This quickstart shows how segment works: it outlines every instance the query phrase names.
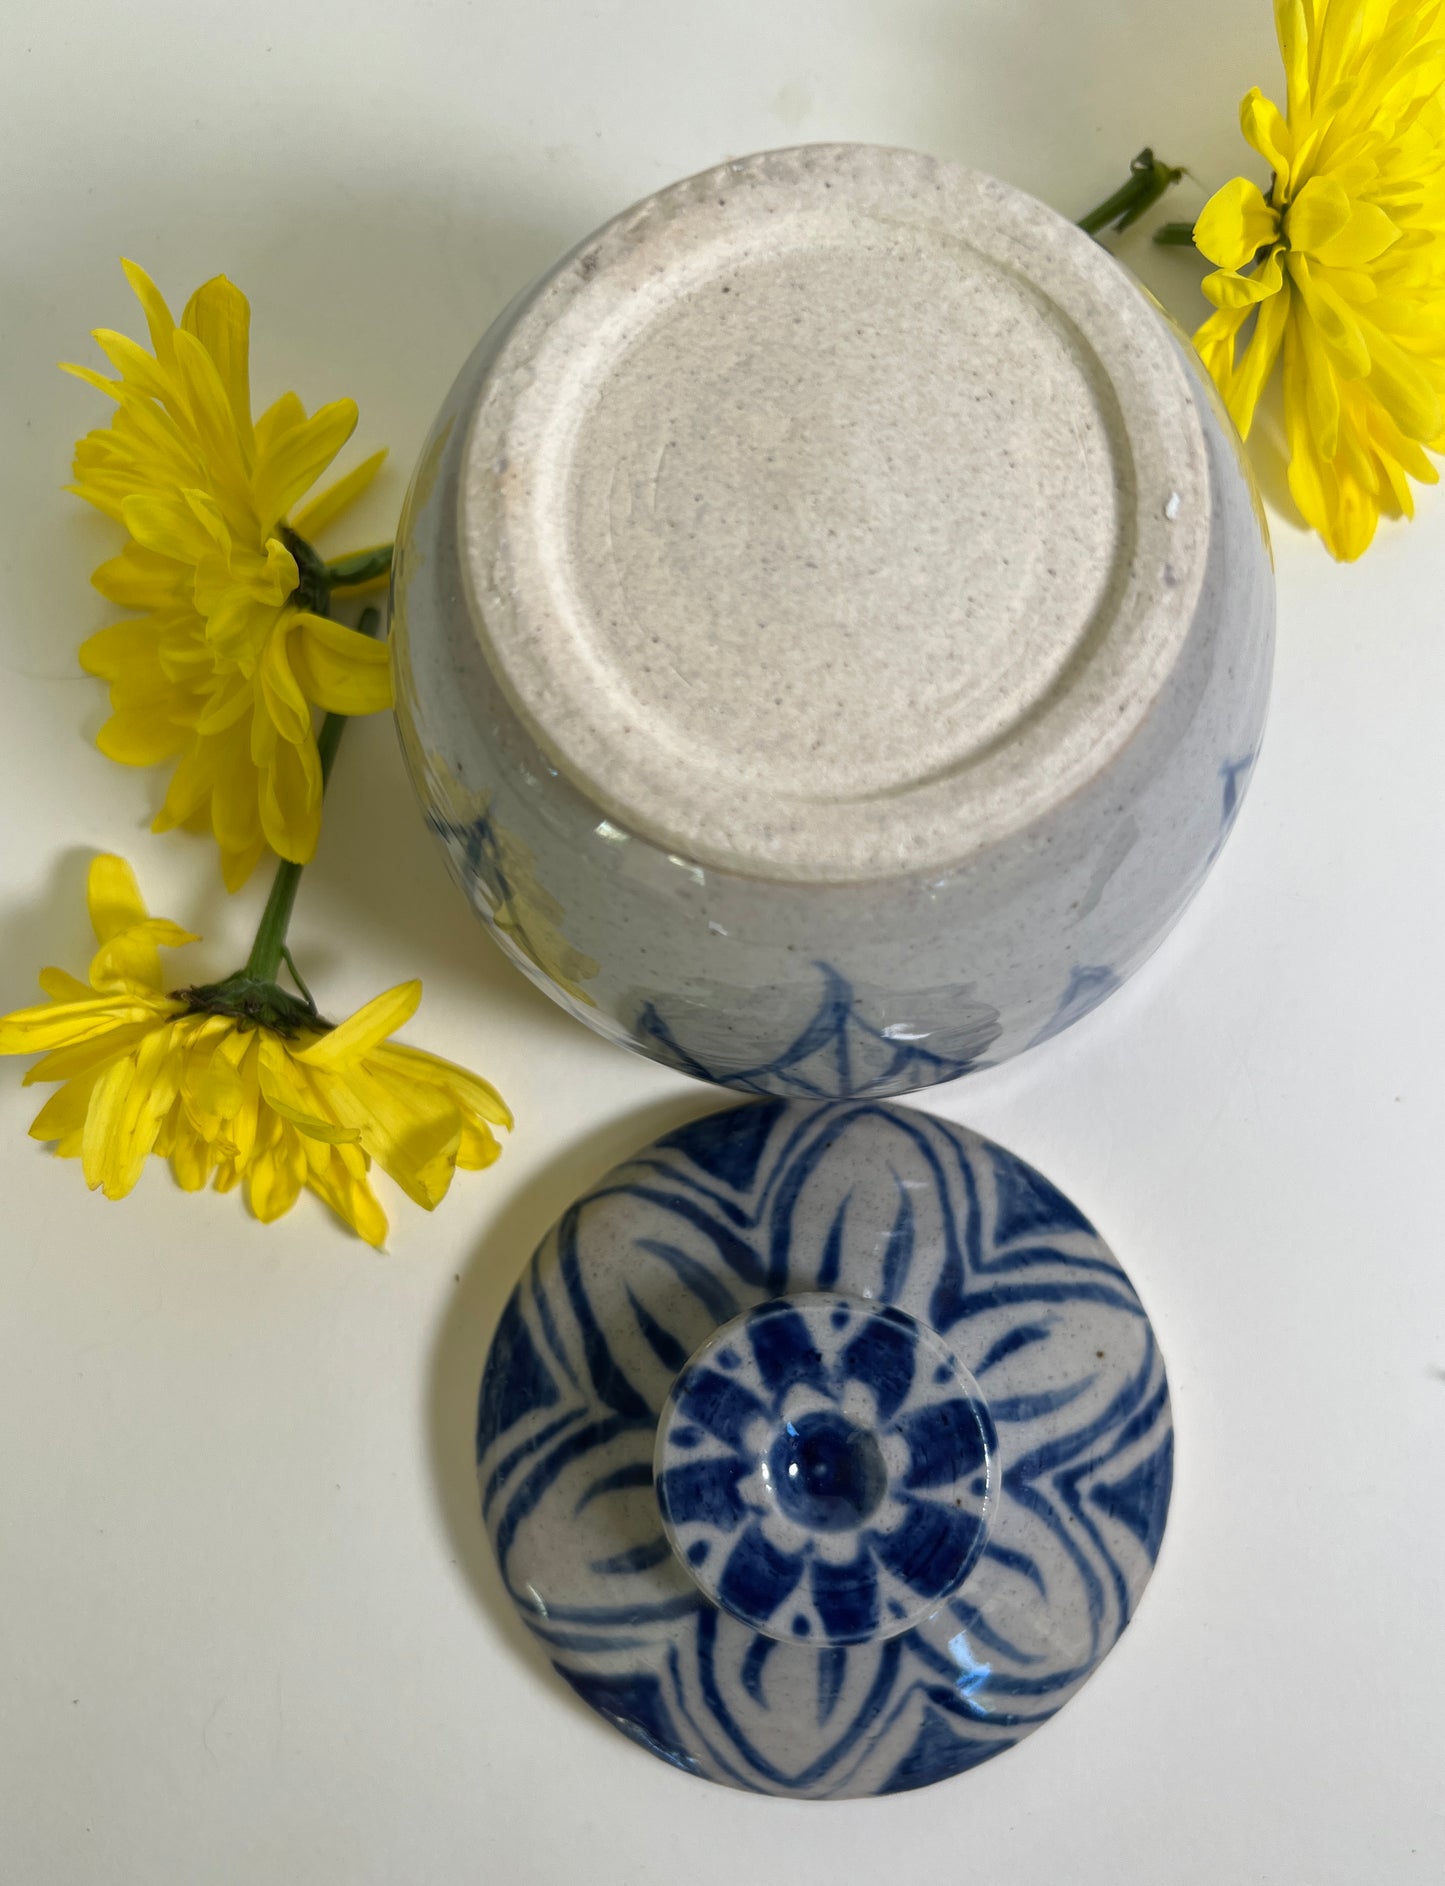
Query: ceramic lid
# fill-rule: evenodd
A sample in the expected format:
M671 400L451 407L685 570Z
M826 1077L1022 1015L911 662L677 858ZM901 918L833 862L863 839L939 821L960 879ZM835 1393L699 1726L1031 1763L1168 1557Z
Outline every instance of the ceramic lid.
M919 1788L1011 1748L1069 1700L1119 1638L1154 1567L1172 1488L1172 1421L1164 1367L1146 1314L1126 1275L1085 1217L1041 1175L1005 1149L948 1122L880 1103L759 1102L710 1115L653 1143L572 1205L543 1242L503 1312L483 1378L477 1438L483 1510L509 1596L562 1677L603 1717L663 1760L716 1782L774 1794L835 1798Z

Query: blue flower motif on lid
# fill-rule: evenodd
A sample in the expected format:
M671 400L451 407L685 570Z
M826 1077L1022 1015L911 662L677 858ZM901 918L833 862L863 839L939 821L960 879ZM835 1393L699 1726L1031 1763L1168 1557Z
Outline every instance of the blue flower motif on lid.
M993 1426L972 1382L944 1343L903 1310L826 1292L768 1301L720 1328L675 1381L657 1435L657 1485L660 1508L673 1543L701 1587L720 1607L772 1637L845 1645L898 1635L935 1611L971 1568L985 1542L991 1494Z
M1087 1682L1131 1618L1161 1545L1172 1482L1172 1424L1166 1370L1142 1303L1107 1246L1072 1203L1024 1160L941 1118L869 1101L827 1106L764 1100L701 1118L644 1148L560 1216L506 1305L480 1392L477 1434L482 1505L507 1593L555 1668L592 1709L659 1759L720 1784L798 1798L845 1798L919 1788L988 1762L1053 1717ZM893 1602L930 1604L884 1563L894 1506L948 1505L942 1487L906 1485L923 1426L904 1428L916 1397L986 1401L986 1535L966 1576L912 1627L888 1636ZM731 1614L713 1595L752 1528L799 1572L762 1625ZM848 1643L824 1637L813 1587L865 1554L876 1587L881 1631ZM722 1434L675 1406L674 1386L702 1365L749 1392L708 1411ZM890 1479L880 1500L867 1446L808 1415L835 1415L874 1438ZM957 1366L957 1390L933 1379L931 1334ZM788 1308L802 1315L817 1362L786 1341ZM665 1479L675 1511L665 1528L655 1484L684 1465L690 1480ZM723 1415L756 1402L766 1420L755 1433ZM966 1510L979 1493L965 1479L954 1494ZM657 1447L663 1414L678 1451ZM797 1449L778 1447L791 1422ZM800 1298L833 1306L817 1317Z

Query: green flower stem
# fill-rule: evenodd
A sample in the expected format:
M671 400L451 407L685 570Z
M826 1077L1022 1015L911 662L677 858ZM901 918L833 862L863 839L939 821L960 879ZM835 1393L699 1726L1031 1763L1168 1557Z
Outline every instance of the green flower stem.
M291 963L285 940L304 865L284 859L279 865L243 974L252 981L274 982L283 959ZM317 741L323 789L327 784L348 716L330 712L325 717ZM370 607L364 611L357 625L358 633L374 636L380 624L380 611ZM297 976L298 985L306 993Z
M1191 221L1168 221L1154 231L1152 239L1154 243L1163 246L1193 246L1194 240L1195 224Z
M1146 147L1131 161L1129 180L1079 221L1078 226L1088 234L1095 235L1108 228L1118 231L1126 230L1141 217L1185 175L1182 168L1168 166L1155 157L1152 148Z
M296 561L299 582L290 599L298 608L324 616L329 614L331 583L327 566L312 546L289 526L284 524L279 527L278 536Z
M345 557L325 565L326 578L332 588L343 589L360 587L375 581L389 573L393 556L393 545L386 544Z
M279 866L243 973L250 981L274 982L281 963L285 937L291 916L303 866L295 862L283 860Z
M316 1006L315 1001L297 966L288 947L284 943L281 948L281 956L291 976L293 983L307 1004L314 1010Z

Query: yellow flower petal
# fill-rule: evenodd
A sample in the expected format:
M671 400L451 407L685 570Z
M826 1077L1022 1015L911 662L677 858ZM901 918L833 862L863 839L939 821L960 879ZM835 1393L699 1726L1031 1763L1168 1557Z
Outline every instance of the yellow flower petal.
M126 993L93 995L86 1001L49 1002L11 1012L0 1018L0 1054L30 1054L75 1042L91 1040L119 1027L150 1022L156 1011L156 1003Z
M173 338L175 325L163 296L147 272L132 260L122 258L122 269L144 312L153 350L159 363L167 366L173 357Z
M259 1074L261 1091L267 1102L281 1118L312 1139L332 1144L361 1139L359 1128L328 1119L319 1109L316 1094L282 1043L271 1037L263 1037L259 1048Z
M185 746L188 730L185 724L177 721L166 706L131 708L116 712L103 724L96 737L97 748L109 758L128 766L149 767L174 756Z
M256 749L258 729L271 736L266 760L258 768L260 780L259 810L265 838L277 855L299 863L310 862L319 833L322 784L315 740L309 736L303 745L275 739L275 728L269 717L257 714L253 723L253 754Z
M43 991L55 1002L91 1002L93 994L90 986L59 968L45 968L40 971L38 981Z
M299 570L293 555L278 538L271 537L265 543L265 573L258 581L258 587L265 596L279 605L291 597L299 582Z
M270 1223L290 1210L299 1195L307 1170L305 1158L296 1142L295 1132L279 1137L276 1145L253 1164L247 1175L247 1201L257 1218L264 1223Z
M110 1064L97 1083L88 1108L82 1142L83 1173L88 1186L93 1190L119 1175L116 1147L122 1129L125 1105L135 1073L135 1063L129 1055Z
M1312 444L1323 462L1333 462L1339 449L1339 424L1341 408L1341 384L1335 365L1323 343L1316 325L1307 320L1297 322L1297 344L1305 368L1297 401L1301 403Z
M289 658L296 677L307 698L326 711L354 715L378 712L393 704L388 644L306 611L295 617Z
M1291 452L1288 475L1291 492L1307 522L1318 531L1333 557L1349 561L1363 553L1373 539L1379 508L1361 487L1341 475L1337 462L1322 455L1310 425L1308 407L1308 370L1300 334L1293 328L1287 333L1284 362L1284 404L1286 432Z
M195 1065L189 1064L183 1077L182 1092L192 1097L195 1109L200 1117L213 1117L218 1121L233 1117L245 1103L246 1089L237 1065L247 1046L246 1037L230 1033L214 1043L204 1044L210 1048Z
M331 403L276 438L262 458L256 474L256 503L263 524L269 529L286 516L292 506L328 466L353 432L358 415L355 403L348 399Z
M208 610L204 634L217 659L216 673L223 683L247 686L254 692L255 675L265 649L278 627L283 612L270 597L257 597L252 586L227 586L219 600Z
M176 1094L178 1059L175 1052L175 1029L157 1031L140 1044L136 1054L136 1072L124 1118L122 1140L118 1150L121 1163L120 1179L127 1192L134 1185L151 1153Z
M442 1086L450 1092L460 1105L482 1119L509 1129L515 1124L511 1111L495 1088L475 1074L430 1052L387 1040L373 1051L377 1069L394 1068L408 1078Z
M1237 368L1227 404L1242 437L1248 437L1259 400L1280 352L1289 313L1289 298L1284 293L1263 301L1259 307L1255 328Z
M1222 268L1237 270L1248 264L1260 249L1275 240L1279 229L1279 214L1267 203L1257 185L1245 178L1236 178L1214 193L1196 221L1194 239L1199 251Z
M1352 205L1342 186L1334 178L1315 176L1308 180L1294 198L1285 216L1284 230L1291 249L1315 253L1344 229L1350 219Z
M94 1088L100 1076L99 1070L70 1079L48 1098L29 1128L29 1136L42 1142L65 1139L74 1134L83 1132Z
M87 1184L113 1199L125 1196L134 1187L174 1094L174 1069L170 1061L169 1030L157 1030L141 1040L134 1052L113 1063L97 1080L85 1121L81 1151L83 1171Z
M1309 25L1304 0L1274 0L1274 13L1277 37L1286 73L1290 113L1306 111L1309 103Z
M360 1129L361 1145L414 1202L431 1211L449 1188L462 1138L463 1121L457 1107L442 1090L421 1085L405 1087L390 1079L373 1075L364 1062L348 1068L328 1091L338 1113L351 1114Z
M1289 273L1304 305L1304 314L1315 325L1321 341L1344 376L1351 379L1362 377L1370 371L1369 348L1355 312L1341 298L1323 274L1315 271L1304 254L1291 250L1288 259Z
M216 783L218 754L224 743L223 737L196 740L177 766L171 780L163 807L152 826L152 830L165 831L186 823L206 808Z
M1259 267L1251 274L1247 275L1221 269L1206 277L1201 285L1204 293L1221 310L1249 309L1271 296L1279 293L1285 282L1281 252L1277 247L1269 253Z
M1361 269L1375 261L1400 239L1400 231L1388 214L1377 205L1365 202L1351 204L1348 218L1333 235L1318 244L1315 251L1318 261L1334 269ZM1374 285L1367 275L1364 279L1373 295Z
M252 680L240 671L230 671L216 676L209 698L194 724L194 733L203 740L223 733L255 710L255 688ZM254 800L254 781L248 783Z
M292 670L288 656L290 622L280 626L268 637L259 668L259 679L266 710L283 740L299 745L311 740L313 723L309 704Z
M259 455L269 454L277 439L305 420L306 414L304 406L294 391L285 392L255 420L256 449Z
M1386 413L1405 436L1423 442L1437 440L1442 424L1442 401L1423 366L1373 324L1366 325L1366 344L1369 362L1366 384Z
M89 971L91 986L99 991L163 992L158 947L175 948L200 940L196 935L167 920L149 919L109 938L93 957Z
M266 850L265 838L260 828L258 817L256 837L252 843L242 846L220 845L223 881L228 892L235 893L248 881Z
M238 1176L243 1176L255 1151L261 1125L263 1101L260 1091L258 1054L251 1051L256 1041L254 1033L239 1038L241 1056L235 1065L240 1084L239 1095L223 1113L217 1138L228 1148ZM228 1048L232 1042L223 1036L222 1049Z
M140 893L134 871L127 861L115 854L101 854L92 859L87 878L87 900L89 916L97 941L102 944L148 920L149 914Z
M296 512L292 518L292 527L304 538L310 540L320 535L352 503L370 486L388 455L384 447L371 455Z
M219 767L211 798L212 829L224 855L244 856L263 844L256 770L246 753L232 753L224 766ZM237 727L237 735L244 736L245 727Z
M457 1168L465 1170L482 1170L500 1158L502 1147L488 1128L473 1121L464 1119L462 1138L456 1157Z
M122 509L126 526L140 545L181 563L195 565L215 552L217 544L216 532L184 495L139 493L126 499Z
M346 1021L308 1043L295 1057L303 1066L334 1073L347 1072L357 1067L366 1054L411 1019L420 1003L422 988L421 980L412 980L396 986L372 999Z
M209 1176L212 1162L210 1148L200 1136L187 1127L176 1131L168 1151L174 1176L183 1189L194 1191L203 1189Z
M151 1013L140 1019L89 1032L78 1031L67 1036L28 1071L23 1078L23 1085L66 1080L96 1071L117 1058L127 1054L148 1034L164 1024L167 1016ZM15 1051L34 1052L34 1045Z
M59 365L61 371L90 385L110 398L118 401L121 396L123 382L107 378L94 369L75 363L63 362Z
M327 1172L313 1175L309 1180L310 1188L345 1222L370 1245L379 1249L384 1243L388 1229L387 1218L364 1176L353 1173L341 1162L341 1149L337 1149Z
M92 331L92 337L117 369L125 385L143 396L169 404L172 399L172 388L156 361L128 337L107 328Z
M1240 109L1241 127L1244 137L1266 160L1277 177L1288 181L1293 143L1292 135L1279 108L1255 87L1245 96Z
M186 566L131 542L121 554L97 567L91 582L103 597L121 607L139 609L151 609L183 599L187 582Z
M254 452L249 383L249 332L250 310L246 297L222 274L197 288L184 312L181 325L200 342L214 364L226 396L236 431L248 454Z

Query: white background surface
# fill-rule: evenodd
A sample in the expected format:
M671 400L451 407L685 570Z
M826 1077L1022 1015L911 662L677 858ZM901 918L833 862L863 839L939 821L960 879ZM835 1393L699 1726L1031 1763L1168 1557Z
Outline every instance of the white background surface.
M464 1176L431 1220L394 1195L392 1253L375 1257L308 1200L268 1230L230 1198L185 1198L156 1164L125 1204L108 1204L23 1136L40 1097L0 1067L0 1878L33 1886L494 1881L503 1886L982 1879L998 1886L1432 1882L1445 1877L1445 1252L1441 1237L1445 507L1434 499L1351 570L1279 522L1280 651L1269 738L1233 842L1179 930L1129 988L1058 1043L917 1103L987 1131L1038 1163L1099 1222L1150 1305L1170 1365L1180 1443L1175 1502L1159 1570L1135 1626L1084 1695L1019 1751L926 1793L826 1808L749 1798L690 1782L628 1746L567 1695L505 1612L475 1509L470 1450L474 1393L493 1320L532 1244L571 1195L652 1134L714 1105L710 1092L604 1045L556 1011L491 951L423 833L385 720L352 729L292 937L331 1013L418 972L428 993L409 1037L486 1070L515 1104L519 1129L498 1168ZM74 669L76 643L108 615L86 580L116 535L61 492L73 437L102 418L98 396L53 372L99 323L139 330L115 257L141 258L174 299L224 269L253 299L257 396L359 397L357 452L388 441L396 455L354 538L387 535L428 420L472 342L520 283L626 201L725 156L780 143L846 137L922 147L992 169L1076 214L1109 189L1146 138L1212 186L1242 167L1235 106L1250 82L1280 89L1266 0L657 0L216 5L8 0L0 45L4 425L0 467L0 1009L31 1001L41 963L85 967L84 863L96 846L129 854L154 908L206 933L187 974L224 973L243 956L265 883L228 902L203 843L145 829L161 785L94 752L103 692ZM1198 264L1128 247L1192 322Z

